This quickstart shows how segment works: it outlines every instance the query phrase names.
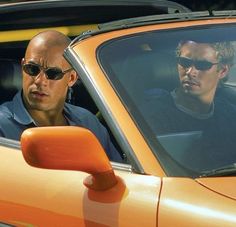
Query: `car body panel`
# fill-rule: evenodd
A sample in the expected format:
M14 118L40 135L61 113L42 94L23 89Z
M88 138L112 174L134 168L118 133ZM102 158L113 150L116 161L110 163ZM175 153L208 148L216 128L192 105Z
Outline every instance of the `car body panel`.
M235 226L236 222L236 205L235 201L205 188L203 185L197 184L193 180L181 178L163 178L162 192L160 201L158 219L158 226L220 226ZM233 181L231 185L233 189L234 188ZM224 185L221 184L222 188L225 188ZM211 179L206 179L207 181ZM222 179L222 184L224 181Z
M194 179L189 177L175 177L169 176L159 158L155 153L130 113L128 107L123 104L121 95L116 91L101 65L98 56L98 50L103 44L125 36L130 37L137 34L159 30L165 31L190 27L200 27L204 25L228 24L236 23L236 19L228 17L222 18L203 18L197 19L188 14L170 19L160 18L155 21L133 24L128 21L123 22L128 24L116 23L99 26L96 24L123 17L120 12L109 17L113 13L108 10L105 19L98 18L82 23L76 16L76 1L68 1L68 8L66 12L58 10L65 8L66 1L49 1L49 5L45 4L39 11L33 7L41 3L35 1L33 5L27 4L36 17L27 14L22 4L18 4L18 11L9 5L0 7L0 16L4 17L0 26L0 41L2 50L9 50L19 46L22 52L26 46L26 43L37 33L46 29L54 29L72 37L85 33L74 40L66 51L64 55L75 69L94 100L112 133L123 151L127 156L128 163L111 163L114 172L118 183L108 189L99 191L91 189L85 181L94 177L84 170L70 170L74 166L64 167L69 163L64 153L61 158L62 167L56 170L50 166L44 166L40 162L37 168L27 165L27 159L22 153L23 148L11 141L0 138L0 157L2 161L0 168L1 191L0 196L0 225L27 226L139 226L156 226L160 227L173 226L236 226L235 177L227 177L213 178L207 177ZM45 151L50 145L50 136L55 134L46 130L41 135L40 140L36 141L38 154L47 155ZM60 140L64 145L47 156L58 152L66 152L76 148L68 142L70 137L65 133L64 140ZM71 22L66 20L68 12L74 8ZM13 57L18 60L22 57L20 53L15 53ZM87 164L85 156L80 155L82 163ZM61 5L55 10L50 9L59 2ZM143 1L132 1L142 7ZM164 148L158 143L160 152L165 152ZM168 166L174 166L174 162L169 159ZM86 19L94 14L84 14ZM15 18L20 19L15 26ZM61 132L66 131L66 129L61 128ZM94 168L99 166L94 162ZM78 140L82 139L76 134ZM110 1L105 1L108 6ZM86 5L85 1L79 1ZM95 160L89 160L91 164ZM23 20L27 21L26 26ZM86 145L90 145L88 140ZM85 31L95 29L94 31Z
M89 174L76 171L46 170L32 167L26 164L20 151L16 149L8 148L1 146L0 158L4 161L0 167L0 180L5 183L1 185L0 205L1 209L0 220L4 223L18 224L22 223L40 226L51 226L55 223L66 223L70 226L100 226L134 226L140 225L156 226L156 217L158 200L158 196L161 186L161 179L153 176L140 175L129 172L121 171L114 171L119 177L119 183L114 187L104 192L89 190L84 186L83 181ZM148 204L143 211L143 203ZM134 220L132 224L128 223L130 219ZM9 185L15 185L10 188Z
M207 178L202 178L196 179L198 183L202 184L205 187L209 189L225 196L233 199L236 200L236 192L234 188L234 187L236 183L236 178L234 177L223 177L219 178L213 177L209 177Z

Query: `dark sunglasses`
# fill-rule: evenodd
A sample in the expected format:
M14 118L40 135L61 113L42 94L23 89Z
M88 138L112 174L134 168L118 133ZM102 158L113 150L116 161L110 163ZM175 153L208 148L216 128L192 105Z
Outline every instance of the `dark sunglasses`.
M220 62L214 63L204 60L195 60L183 57L178 57L177 60L178 60L178 64L185 68L189 68L193 66L198 70L204 71L207 70L212 69L210 68L214 65L220 64L218 63Z
M52 80L58 80L62 79L63 76L68 72L72 70L72 68L68 69L64 71L63 72L60 68L54 67L44 68L44 67L38 64L34 63L24 63L22 67L24 72L30 76L33 77L37 76L42 70L45 74L47 79Z

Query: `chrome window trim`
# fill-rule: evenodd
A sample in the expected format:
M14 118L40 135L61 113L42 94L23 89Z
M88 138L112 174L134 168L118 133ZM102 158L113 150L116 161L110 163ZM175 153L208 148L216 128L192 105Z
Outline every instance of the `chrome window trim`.
M4 137L0 137L0 145L5 146L11 148L19 149L19 150L21 149L20 142L15 140L9 139Z
M73 49L72 49L70 45L65 51L64 56L74 67L74 68L78 73L79 74L81 79L88 90L91 96L97 105L103 116L105 116L107 122L113 134L121 148L125 153L127 156L132 166L134 171L139 173L144 174L144 170L141 165L130 145L128 141L120 128L116 120L111 111L111 110L105 102L103 98L103 96L97 89L91 78L91 76L86 69L86 68Z

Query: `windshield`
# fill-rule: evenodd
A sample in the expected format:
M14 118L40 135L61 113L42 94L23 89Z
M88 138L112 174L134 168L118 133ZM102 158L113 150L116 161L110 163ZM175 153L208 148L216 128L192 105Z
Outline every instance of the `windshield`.
M236 69L234 65L235 58L236 30L236 25L214 25L167 30L146 32L113 40L102 45L98 50L98 58L103 68L127 109L139 128L155 155L169 175L177 176L182 174L175 173L169 168L167 155L182 167L186 174L193 177L202 175L202 173L230 165L236 162ZM165 156L159 145L166 151Z

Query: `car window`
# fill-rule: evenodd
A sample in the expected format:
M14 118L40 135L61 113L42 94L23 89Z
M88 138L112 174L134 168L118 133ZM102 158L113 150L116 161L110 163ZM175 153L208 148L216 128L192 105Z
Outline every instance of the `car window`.
M174 176L177 174L168 169L168 156L182 167L188 176L198 176L207 171L229 165L236 162L235 148L236 122L235 116L236 100L236 71L233 58L235 54L236 38L236 25L212 25L208 26L190 27L170 30L160 30L146 32L114 39L100 46L98 50L98 58L107 76L115 88L121 99L159 161L165 166L167 172ZM208 94L213 94L213 100L206 113L196 114L178 103L177 88L183 85L193 89L191 97L201 97L201 101L208 97L203 92L212 90L214 82L218 83L214 92ZM230 42L229 51L232 56L231 63L226 66L222 56L216 51L216 62L211 61L209 66L210 52L206 51L205 55L201 56L195 53L190 55L181 49L181 60L178 55L178 46L186 41L190 41L203 46L207 44L212 48L221 48ZM187 67L186 64L198 71L206 75L215 71L219 77L219 83L218 79L212 80L213 76L207 76L182 82L180 82L179 67ZM201 121L191 120L199 117ZM183 111L186 117L180 117ZM201 53L200 48L194 51ZM160 143L165 152L160 148ZM196 86L200 89L198 93ZM195 105L193 109L199 107Z

